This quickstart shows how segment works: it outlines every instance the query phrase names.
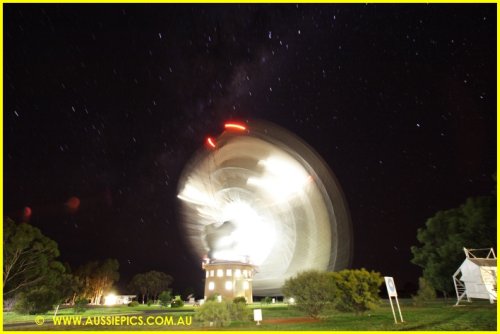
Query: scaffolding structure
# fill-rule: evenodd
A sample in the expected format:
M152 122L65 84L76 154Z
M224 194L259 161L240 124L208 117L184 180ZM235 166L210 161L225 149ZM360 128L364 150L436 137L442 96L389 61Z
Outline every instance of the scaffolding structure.
M463 248L466 258L465 260L453 275L453 280L457 297L457 301L455 305L459 305L460 301L466 298L468 302L471 302L471 298L487 299L493 304L497 299L497 262L495 253L493 248L475 249L471 249ZM487 254L481 257L480 254Z

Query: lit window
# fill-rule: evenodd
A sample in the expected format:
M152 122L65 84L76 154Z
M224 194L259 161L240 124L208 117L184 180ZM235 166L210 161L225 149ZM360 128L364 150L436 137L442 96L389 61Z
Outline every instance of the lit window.
M215 289L215 283L213 282L209 282L208 287L209 290L212 291Z
M243 284L243 286L244 290L248 290L249 288L249 282L248 281L244 281Z
M231 269L227 269L226 272L226 276L230 276L228 277L232 276L232 270Z
M210 270L210 277L214 277L214 270Z
M209 271L206 271L206 276L208 279L209 275Z
M243 277L246 277L244 278L248 277L248 271L247 270L243 270Z
M226 281L225 286L226 290L231 290L232 288L232 282L230 281Z
M217 272L217 277L223 277L223 270L222 269L218 269Z
M240 269L236 269L235 272L235 277L240 277L241 275L241 270Z

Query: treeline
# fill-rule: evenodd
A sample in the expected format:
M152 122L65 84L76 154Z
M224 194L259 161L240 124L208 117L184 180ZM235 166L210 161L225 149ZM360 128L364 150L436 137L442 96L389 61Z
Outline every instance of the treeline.
M160 294L164 291L169 291L169 285L173 282L173 278L169 275L165 273L156 271L150 271L145 273L137 274L134 276L128 286L130 291L138 292L140 294L142 303L144 304L146 300L158 301Z
M63 264L58 259L60 253L56 242L43 235L39 229L27 223L17 223L8 217L4 221L3 287L4 310L15 310L21 313L33 314L46 312L55 306L64 303L74 304L78 300L83 300L90 304L98 305L104 303L104 295L110 291L115 283L119 280L119 260L109 258L102 261L91 261L72 270L69 264ZM158 299L161 292L166 290L173 281L173 277L161 272L151 271L146 273L135 275L129 285L130 291L141 295L143 300L150 298Z

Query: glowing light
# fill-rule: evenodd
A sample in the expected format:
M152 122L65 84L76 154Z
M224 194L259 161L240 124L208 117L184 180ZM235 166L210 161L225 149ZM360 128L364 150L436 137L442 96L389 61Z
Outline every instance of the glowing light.
M210 207L215 205L214 201L206 191L202 191L190 184L187 184L183 190L178 196L178 198L191 203L196 204L208 206Z
M280 201L286 200L291 196L299 193L312 179L300 165L292 160L277 156L272 156L267 159L258 161L259 166L264 166L266 172L260 177L249 177L246 184L259 187L269 193L275 200Z
M244 131L247 129L244 125L236 123L225 123L224 125L225 129L231 130L231 129L235 130Z
M70 212L76 212L79 208L81 203L79 198L75 196L72 197L71 197L66 201L65 205Z
M208 287L209 290L212 291L215 289L215 283L213 282L209 282Z
M213 148L216 148L215 140L213 138L209 137L208 136L206 141L209 146Z
M225 285L225 289L228 290L232 290L232 288L233 286L231 281L226 281Z
M105 300L104 304L108 306L115 305L117 304L117 299L118 299L116 295L112 293L111 293L106 296L105 295Z
M243 284L243 288L244 290L248 290L249 288L249 282L248 281L244 281Z
M220 221L231 221L235 226L235 230L229 235L225 237L221 237L218 242L219 250L213 254L215 258L236 261L244 261L245 256L249 256L252 263L260 266L270 254L276 241L277 235L273 223L268 221L257 213L248 203L239 200L227 203L222 207L222 211ZM259 240L259 247L255 247L255 240Z
M32 209L30 207L26 206L23 210L23 221L25 221L29 220L32 214Z

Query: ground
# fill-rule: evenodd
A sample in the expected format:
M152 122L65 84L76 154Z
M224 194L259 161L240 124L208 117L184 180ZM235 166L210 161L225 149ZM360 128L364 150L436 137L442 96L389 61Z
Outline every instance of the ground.
M437 330L469 331L474 330L497 330L497 304L490 305L487 301L475 301L470 304L466 303L462 306L453 307L453 301L445 302L441 300L424 306L417 307L412 305L410 300L400 300L404 323L395 324L389 303L386 299L377 310L358 315L333 311L327 311L318 319L312 319L294 308L283 304L266 305L254 304L249 308L263 308L263 322L258 326L252 320L236 322L225 328L217 328L217 330L235 330L239 331L256 330L272 331L279 330L301 330L324 331L338 330L342 331L363 330L414 330L418 331ZM78 315L73 314L71 309L61 309L58 316L81 316L83 321L89 318L95 319L99 316L127 316L158 317L159 322L169 318L170 324L146 326L113 326L109 325L95 326L55 325L52 321L53 312L43 316L45 322L41 325L35 325L35 316L22 316L9 312L4 312L4 330L144 330L209 330L215 328L206 328L194 320L195 308L188 306L178 309L165 309L155 306L140 305L132 308L124 306L93 308L82 314ZM192 323L188 324L191 317Z

